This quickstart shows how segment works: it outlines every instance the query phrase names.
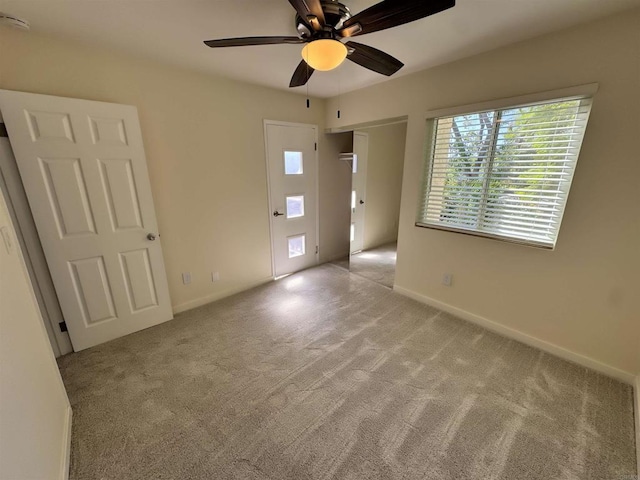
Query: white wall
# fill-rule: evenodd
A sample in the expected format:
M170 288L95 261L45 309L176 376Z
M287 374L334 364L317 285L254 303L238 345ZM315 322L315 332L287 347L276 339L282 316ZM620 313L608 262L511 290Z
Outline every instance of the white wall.
M134 105L138 107L151 182L162 240L172 302L176 311L191 308L271 279L271 267L266 173L263 130L263 119L316 124L323 131L325 101L311 98L311 108L307 110L305 97L297 94L260 87L171 67L126 55L31 32L0 29L0 88ZM337 146L332 145L333 139L321 133L319 141L319 156L321 171L319 190L321 218L330 218L334 186L330 174ZM323 221L321 228L321 251L333 254L339 233ZM181 272L192 272L192 284L182 285ZM220 272L220 282L211 282L211 271Z
M0 192L0 229L5 229L14 247L9 251L0 237L0 480L52 480L66 478L68 466L71 412L66 393L42 321L3 197Z
M351 126L391 117L409 115L401 207L396 284L406 290L493 321L498 324L589 358L609 373L630 380L630 373L640 372L640 318L637 301L640 288L640 204L638 138L640 131L640 10L635 10L403 77L340 96L341 120L327 113L327 126L331 128ZM598 81L599 85L555 252L464 235L414 227L424 155L425 111L556 89ZM454 273L453 287L441 285L442 272ZM334 112L338 102L334 99L327 104L327 112Z
M366 201L363 249L369 249L397 240L399 218L406 135L406 123L399 123L357 130L368 134L369 138L366 186Z

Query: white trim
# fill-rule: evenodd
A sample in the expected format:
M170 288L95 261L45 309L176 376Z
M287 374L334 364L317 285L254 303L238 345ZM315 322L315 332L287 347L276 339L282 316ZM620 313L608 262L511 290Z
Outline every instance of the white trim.
M313 129L315 136L315 158L316 170L315 174L316 192L316 213L316 238L314 247L318 247L315 257L315 265L319 265L320 251L321 247L320 242L320 237L319 210L320 206L319 175L319 125L291 122L264 119L263 124L265 152L265 162L267 185L269 229L271 257L271 279L275 279L275 257L274 253L273 220L272 214L273 208L271 201L271 188L269 162L268 156L269 152L267 128L270 125L292 127L304 127Z
M316 197L315 201L316 207L316 238L315 247L316 245L315 262L316 266L320 264L320 251L321 247L320 242L320 170L320 160L319 153L320 149L319 136L319 127L314 124L315 140L315 163L316 167L315 178Z
M271 189L270 172L268 158L269 153L268 134L267 127L271 124L269 120L264 120L263 123L265 158L265 171L267 186L267 200L269 232L269 239L271 266L271 278L275 277L275 259L273 241L273 227L271 215L272 215Z
M227 297L256 287L270 282L274 280L272 276L263 279L246 285L218 292L173 306L173 313L175 314L190 310L198 307Z
M68 406L65 415L65 422L63 428L63 444L61 465L62 465L60 476L61 480L68 480L69 476L70 464L71 438L72 430L72 411L71 406Z
M635 376L634 383L634 409L635 427L636 449L637 471L640 476L640 374Z
M397 117L366 122L339 127L334 127L325 129L325 133L329 134L338 133L344 133L364 129L374 128L403 123L408 123L408 117L406 114L405 116Z
M355 151L355 137L357 136L366 137L367 149L366 147L367 152L364 171L363 173L364 179L364 193L359 200L366 202L364 204L364 212L362 215L362 224L361 228L362 232L362 244L360 250L351 251L351 241L349 246L350 256L362 252L365 248L365 227L367 199L367 186L369 162L369 134L355 129L352 134L353 152L355 157L357 155ZM357 159L357 170L362 173L360 159ZM353 162L352 165L352 173L351 177L352 179L351 190L353 193ZM353 218L353 209L351 209L352 213L350 219L351 221ZM356 205L358 201L356 198Z
M400 294L426 304L504 336L541 350L582 366L596 371L621 381L627 384L633 385L637 378L634 374L603 363L591 358L538 338L478 315L421 294L395 284L393 290Z
M577 86L525 95L497 99L478 103L442 108L425 112L424 117L430 119L490 110L501 109L514 106L518 106L550 100L562 98L581 98L593 96L598 92L598 83L592 83Z

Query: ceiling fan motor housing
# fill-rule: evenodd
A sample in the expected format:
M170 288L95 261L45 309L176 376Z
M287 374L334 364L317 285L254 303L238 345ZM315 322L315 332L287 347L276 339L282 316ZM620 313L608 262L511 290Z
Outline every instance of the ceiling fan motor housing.
M335 0L322 0L321 3L325 18L325 24L323 29L319 31L314 31L310 24L308 19L304 19L297 13L295 19L296 28L298 32L298 36L302 39L309 39L334 38L338 37L336 30L342 28L343 23L352 16L348 7L341 3Z

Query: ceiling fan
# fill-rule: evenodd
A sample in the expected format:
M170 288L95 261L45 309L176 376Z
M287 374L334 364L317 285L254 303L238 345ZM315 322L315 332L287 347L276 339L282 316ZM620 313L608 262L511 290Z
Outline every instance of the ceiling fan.
M384 0L357 14L352 16L347 6L336 0L288 0L296 11L295 24L299 36L274 36L244 37L204 41L206 45L212 48L257 45L282 44L306 44L302 51L302 60L296 69L290 82L290 88L305 85L315 70L326 71L334 69L342 63L345 58L368 69L387 76L391 76L403 67L403 63L390 55L375 48L351 41L342 40L394 27L421 19L455 6L455 0Z

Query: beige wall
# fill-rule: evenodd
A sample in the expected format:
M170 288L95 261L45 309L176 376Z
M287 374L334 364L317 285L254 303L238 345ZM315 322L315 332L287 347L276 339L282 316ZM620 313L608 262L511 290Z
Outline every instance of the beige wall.
M13 247L9 253L0 237L0 478L17 480L46 479L62 479L67 463L70 420L70 407L36 302L3 197L0 191L0 226L11 239Z
M366 187L366 201L363 248L368 249L391 242L397 239L405 148L406 132L407 123L400 123L358 130L369 135Z
M640 10L636 10L407 76L341 96L341 120L327 114L328 127L348 126L401 115L409 115L401 209L396 284L419 294L472 313L617 369L620 374L640 372L640 315L638 307L640 260L640 205L638 137L640 125ZM425 111L566 87L596 82L600 83L555 251L546 251L487 239L414 227L424 152ZM453 287L440 285L443 272L454 273ZM327 113L336 110L335 99L327 104Z
M332 193L331 174L336 146L323 133L325 101L313 99L309 110L303 96L212 77L66 41L8 29L0 29L0 88L134 105L138 107L163 246L172 301L175 309L183 310L268 280L271 274L271 267L263 129L263 119L317 124L320 132L320 208L323 220L331 217ZM335 248L331 226L322 223L321 234L330 251ZM181 272L192 272L192 284L182 285ZM211 271L220 272L220 282L211 282Z
M640 326L636 305L640 260L636 243L640 235L640 189L636 188L640 172L636 143L639 115L640 10L535 39L340 96L341 120L333 117L338 103L314 100L308 111L301 96L193 73L52 38L6 29L0 30L0 88L132 104L139 109L167 265L172 301L181 310L269 279L270 261L262 119L270 119L317 124L332 127L352 125L405 115L409 116L400 221L397 285L629 372L640 372ZM551 252L413 226L423 157L424 111L553 89L592 82L600 84L556 250ZM454 287L446 288L440 284L442 272L454 273ZM182 271L192 271L193 283L184 287L179 276ZM320 138L320 163L324 162L327 138ZM220 283L210 282L210 270L220 271ZM321 210L326 183L320 185Z

